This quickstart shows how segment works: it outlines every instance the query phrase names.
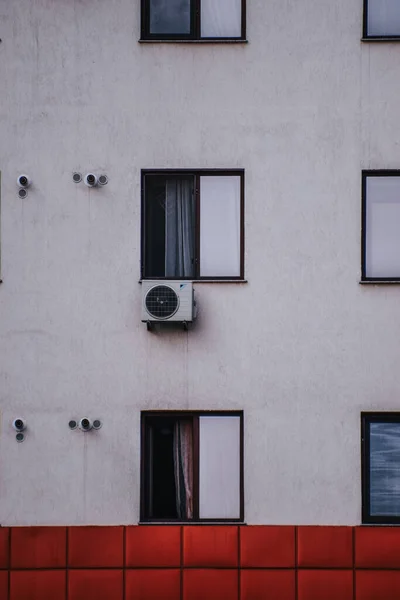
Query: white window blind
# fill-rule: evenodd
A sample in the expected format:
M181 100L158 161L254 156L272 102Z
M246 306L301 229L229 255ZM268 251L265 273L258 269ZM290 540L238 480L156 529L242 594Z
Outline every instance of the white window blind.
M200 277L240 277L240 196L241 178L237 176L201 176L200 182Z
M368 0L368 15L367 19L368 27L368 35L373 36L400 36L400 0Z
M241 0L201 0L201 37L226 37L228 38L241 37L241 20L242 4Z
M365 260L366 276L370 278L400 277L400 177L369 177L367 179L366 213L367 217L366 228L366 253Z
M200 448L199 463L199 518L205 518L235 519L240 517L240 418L235 416L202 416L199 420L199 444Z

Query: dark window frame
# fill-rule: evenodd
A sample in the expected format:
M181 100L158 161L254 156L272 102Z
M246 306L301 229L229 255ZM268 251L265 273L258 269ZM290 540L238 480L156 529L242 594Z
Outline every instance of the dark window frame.
M387 283L394 282L400 282L400 272L398 277L370 277L366 275L366 257L367 235L367 181L368 177L400 177L400 170L381 170L362 170L362 200L361 223L361 282Z
M367 524L396 525L400 524L400 516L380 515L370 515L370 423L400 423L400 412L361 412L361 464L362 496L362 523Z
M400 30L398 35L370 35L368 32L368 8L369 10L368 4L369 0L364 0L363 5L363 31L362 40L367 41L400 41Z
M141 40L152 41L210 41L208 42L219 41L246 41L246 0L241 0L241 37L201 37L201 0L191 0L191 32L188 34L154 34L150 33L150 9L149 0L141 0Z
M142 169L141 174L141 280L158 280L162 281L169 280L210 281L244 281L244 255L245 233L244 221L245 209L244 199L245 191L245 173L244 169ZM146 223L146 208L145 185L145 179L147 175L193 175L195 179L196 222L195 247L195 273L194 277L187 278L181 277L151 277L146 274L146 241L145 237ZM240 176L240 274L236 276L200 276L201 255L200 254L200 176Z
M209 411L205 410L201 411L185 410L150 410L141 412L141 437L140 446L141 450L140 463L140 522L147 523L182 523L195 524L218 523L244 523L244 410L222 411ZM148 420L156 418L166 418L164 417L187 418L193 418L193 446L194 465L193 474L194 480L193 484L194 498L194 518L185 520L181 519L150 518L146 516L146 504L148 499L147 482L148 478L147 445L146 427ZM236 519L213 518L203 519L199 518L199 436L198 419L203 416L226 417L240 417L240 517Z

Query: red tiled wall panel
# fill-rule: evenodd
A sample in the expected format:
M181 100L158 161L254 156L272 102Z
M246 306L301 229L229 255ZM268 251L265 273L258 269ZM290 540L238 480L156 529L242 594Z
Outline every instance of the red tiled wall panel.
M120 527L48 527L0 528L0 600L321 600L396 600L400 598L400 527L262 526L209 525L201 526L147 526Z
M10 536L9 528L0 528L0 569L8 568L9 564L9 534Z
M115 567L123 567L123 527L101 527L70 527L68 534L68 565L71 567L102 567L106 568Z
M298 527L297 534L297 563L299 567L315 567L330 568L334 567L345 568L352 568L353 564L353 535L352 528L348 527L310 526L305 527L306 526Z
M10 575L10 600L53 600L57 599L62 600L66 600L66 574L65 570L23 570L19 571L12 571Z
M123 600L123 569L98 569L94 570L78 569L71 569L68 573L68 600Z
M207 525L209 526L185 526L183 532L183 563L185 567L238 567L238 526L228 526L222 527Z
M240 587L241 591L241 600L259 600L266 598L269 600L295 600L295 571L292 569L272 570L274 569L241 569L241 583Z
M11 548L10 565L11 569L20 568L36 569L45 568L66 567L66 527L22 527L20 528L11 528Z
M127 569L125 576L125 600L175 600L180 598L181 582L181 576L180 569Z
M181 561L181 527L177 526L131 526L126 528L126 561L125 563L127 567L180 567Z
M185 569L183 575L183 598L190 600L238 600L238 569Z
M356 600L398 600L400 597L400 571L395 571L361 570L356 572Z
M240 545L241 567L267 567L271 568L282 567L289 567L293 568L295 565L295 527L287 526L247 526L240 529Z
M8 581L9 577L7 571L0 571L0 598L8 598Z
M298 575L298 600L353 600L353 572L350 570L299 570Z
M357 568L400 568L400 530L396 527L378 527L359 527L355 529L355 563Z

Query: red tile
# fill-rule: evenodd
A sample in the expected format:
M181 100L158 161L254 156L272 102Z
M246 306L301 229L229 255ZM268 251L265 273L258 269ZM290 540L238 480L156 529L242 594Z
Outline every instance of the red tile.
M34 571L17 571L11 572L10 581L10 600L66 600L66 572L63 570L38 570Z
M145 569L126 570L125 581L125 600L180 600L180 569Z
M181 528L178 526L134 526L126 528L126 566L135 567L176 567L180 566L181 554Z
M392 571L358 571L356 574L356 600L398 600L400 597L400 572Z
M0 527L0 568L7 568L9 564L9 527Z
M298 570L298 600L353 600L353 570Z
M123 567L123 527L116 527L110 526L100 527L69 527L68 558L68 565L74 567Z
M298 528L297 540L298 550L298 565L301 567L345 567L352 568L353 564L353 546L352 539L353 529L349 527L311 526L302 526Z
M294 567L295 563L295 534L294 527L290 526L241 526L240 531L241 555L241 565L244 567Z
M238 570L208 569L186 569L183 575L183 600L238 600Z
M8 598L8 572L6 571L0 571L0 598L4 600Z
M183 549L185 566L210 567L234 567L238 565L238 527L234 526L188 526L184 528Z
M118 570L95 569L97 570L70 570L68 574L68 583L69 589L68 596L68 600L123 600L123 570ZM53 600L58 600L55 596Z
M45 568L64 567L66 564L66 527L16 527L11 529L11 568Z
M400 567L400 529L395 527L357 527L355 530L355 561L356 567L366 567L385 568Z
M243 570L241 572L241 600L295 600L295 570Z

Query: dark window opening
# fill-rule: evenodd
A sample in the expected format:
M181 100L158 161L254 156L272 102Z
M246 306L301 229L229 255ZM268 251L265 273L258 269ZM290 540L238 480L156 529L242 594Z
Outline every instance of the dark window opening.
M169 0L169 3L164 0L150 0L149 6L150 20L150 34L163 35L186 35L190 34L191 28L191 0Z
M141 270L143 279L192 280L204 279L223 280L244 280L244 170L221 170L215 169L196 171L142 171L142 247Z
M245 0L142 0L141 7L142 30L141 35L142 40L223 40L245 40L246 31L245 12Z
M152 472L150 480L152 484L149 490L150 498L150 506L152 506L150 517L172 519L177 518L176 501L176 493L174 473L173 446L173 424L167 421L163 423L162 421L158 423L156 421L153 426L153 432L151 454L153 458L151 466Z
M195 231L196 225L194 181L194 176L178 176L150 175L145 176L145 270L147 278L180 278L193 279L195 274Z

